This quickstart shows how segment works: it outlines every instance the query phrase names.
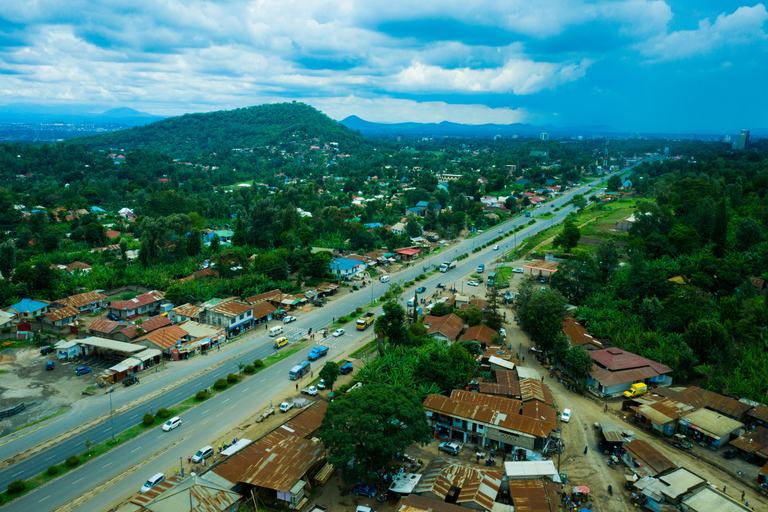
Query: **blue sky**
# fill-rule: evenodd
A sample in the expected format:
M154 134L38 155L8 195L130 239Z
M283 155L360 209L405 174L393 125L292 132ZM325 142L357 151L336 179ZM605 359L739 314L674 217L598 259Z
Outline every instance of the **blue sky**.
M0 3L0 105L42 104L99 111L121 106L161 115L217 110L288 100L305 101L338 120L353 114L371 121L383 122L550 123L560 126L607 125L619 130L649 132L691 131L733 133L742 128L768 128L768 11L763 3L656 0L581 1L577 0L430 1L224 0L6 0Z

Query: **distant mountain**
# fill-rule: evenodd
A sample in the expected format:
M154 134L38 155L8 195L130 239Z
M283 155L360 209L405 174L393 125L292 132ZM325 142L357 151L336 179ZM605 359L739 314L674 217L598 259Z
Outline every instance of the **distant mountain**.
M56 123L78 125L96 125L105 126L109 125L138 126L164 119L164 116L157 116L129 108L117 108L101 112L93 112L92 107L74 105L70 106L55 106L20 104L0 106L0 123L11 124Z
M554 126L549 124L538 126L520 123L504 125L498 124L469 125L444 121L440 123L416 123L412 122L387 124L370 122L353 115L341 120L341 124L370 136L395 136L399 135L433 137L449 136L460 137L493 137L497 135L505 137L511 136L516 134L522 136L538 136L543 132L556 137L579 135L613 134L617 131L607 126L587 126L564 128Z
M71 141L99 148L119 147L156 150L173 156L180 156L239 148L273 145L293 139L299 141L316 138L325 143L336 142L343 151L367 143L364 138L312 107L303 103L294 103L271 104L225 111L190 114L169 118L146 125L99 135L78 138Z

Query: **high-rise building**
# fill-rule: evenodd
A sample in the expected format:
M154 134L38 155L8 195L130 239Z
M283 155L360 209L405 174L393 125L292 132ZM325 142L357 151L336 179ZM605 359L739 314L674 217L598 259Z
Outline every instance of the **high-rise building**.
M549 139L549 134L545 132L544 132L540 134L540 139L543 141L548 141Z
M732 136L727 134L726 136L725 134L723 141L727 143L731 142L732 138L730 137Z
M737 150L747 150L749 147L749 130L742 129L737 139L733 142L732 149Z

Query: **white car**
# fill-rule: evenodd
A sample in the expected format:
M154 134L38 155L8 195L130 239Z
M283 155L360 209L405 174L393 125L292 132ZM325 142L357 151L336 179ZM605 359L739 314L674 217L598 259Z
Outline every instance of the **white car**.
M326 387L324 379L321 379L317 384L317 388L320 389L326 389Z
M282 413L285 413L292 408L293 408L293 403L291 402L284 402L280 404L279 409Z
M524 273L524 269L522 268L514 268L513 271L513 273L520 273L520 274Z
M499 250L499 245L495 245L493 248L493 250Z
M479 286L479 283L476 281L469 281L467 284L470 286Z
M570 409L564 409L564 410L561 416L561 421L567 423L569 422L571 416L571 412Z
M499 333L501 337L505 339L506 337L506 332L504 328L500 328Z
M144 493L148 491L166 479L163 473L158 473L153 476L141 487L140 492Z
M287 316L283 318L284 324L290 323L296 320L296 317L292 316Z
M179 417L174 417L170 419L163 425L162 430L167 432L168 431L172 430L181 425L181 421Z
M342 336L345 332L345 329L341 328L334 331L332 335L334 337L338 337Z
M191 460L195 463L199 463L204 460L213 457L214 453L214 449L210 446L206 446L198 450L195 454Z

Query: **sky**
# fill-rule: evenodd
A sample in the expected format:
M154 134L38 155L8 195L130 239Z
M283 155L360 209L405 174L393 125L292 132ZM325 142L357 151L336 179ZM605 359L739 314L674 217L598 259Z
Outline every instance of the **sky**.
M236 108L283 101L304 101L338 120L353 114L373 122L532 123L565 127L605 126L624 131L737 133L741 128L768 128L768 11L764 3L722 0L535 0L388 0L384 2L348 0L3 0L0 4L0 106L44 105L97 112L121 106L163 116Z

